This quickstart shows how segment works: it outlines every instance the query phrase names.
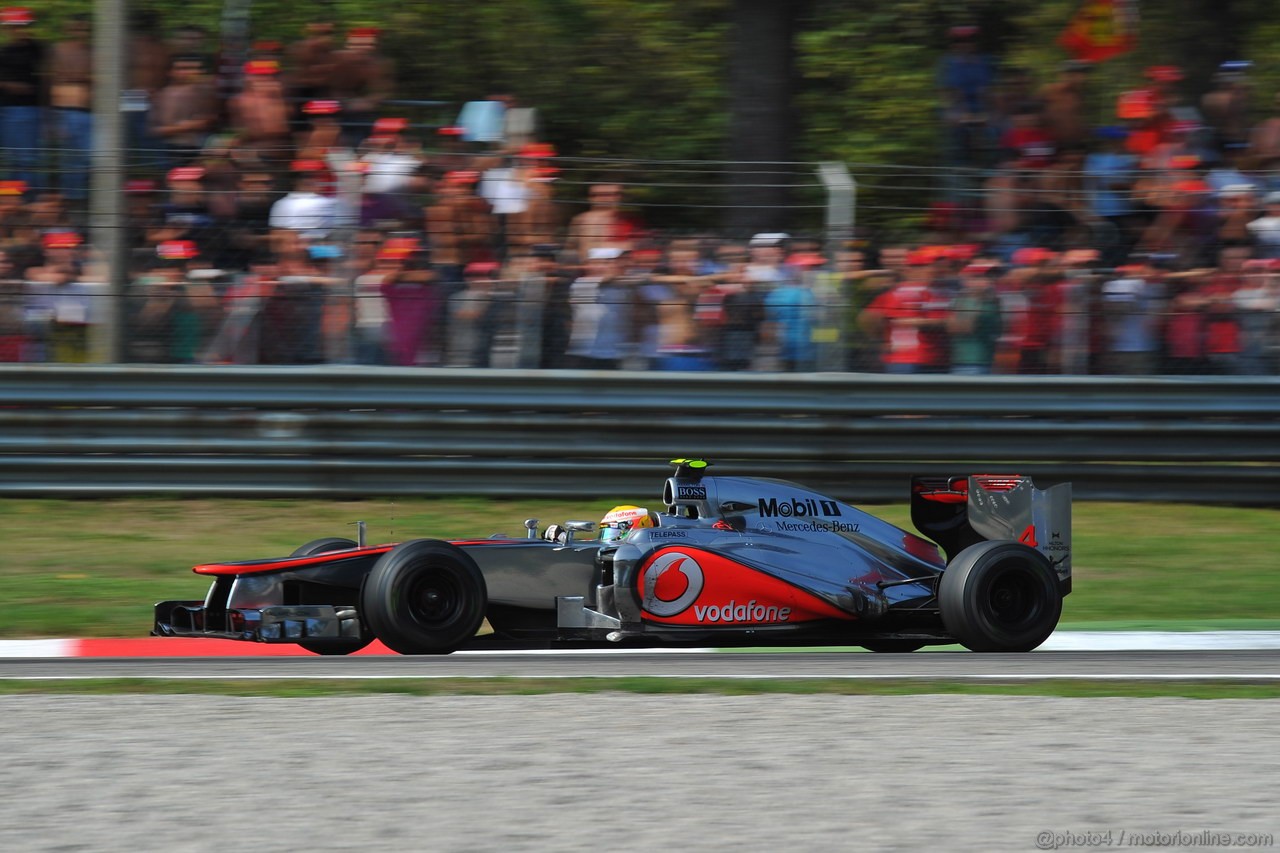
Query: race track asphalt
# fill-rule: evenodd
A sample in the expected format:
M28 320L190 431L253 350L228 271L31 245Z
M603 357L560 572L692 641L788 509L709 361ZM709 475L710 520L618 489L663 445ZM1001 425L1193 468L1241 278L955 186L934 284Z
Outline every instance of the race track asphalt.
M0 660L0 679L162 678L167 679L342 679L541 678L638 677L764 679L908 679L993 681L1058 680L1193 680L1216 679L1263 682L1280 680L1280 650L1191 651L1037 652L1026 654L975 654L963 652L918 652L907 655L835 652L721 653L702 651L579 651L567 652L465 652L443 657L376 657L74 658L27 658Z

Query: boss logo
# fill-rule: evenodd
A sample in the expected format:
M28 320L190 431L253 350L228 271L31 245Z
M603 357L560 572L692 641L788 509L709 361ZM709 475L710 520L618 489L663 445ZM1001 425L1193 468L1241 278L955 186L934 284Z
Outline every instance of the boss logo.
M706 500L707 495L705 486L699 485L678 485L676 493L677 500Z

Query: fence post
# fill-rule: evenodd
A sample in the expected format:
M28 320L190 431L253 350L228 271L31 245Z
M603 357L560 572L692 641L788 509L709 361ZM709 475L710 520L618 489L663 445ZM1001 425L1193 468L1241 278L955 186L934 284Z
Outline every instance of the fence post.
M857 184L844 164L839 162L823 162L818 165L818 175L826 190L827 200L825 219L825 236L828 253L832 253L853 236L856 223L856 200Z
M89 222L92 246L98 253L104 275L102 304L95 306L90 345L91 361L122 362L122 322L127 271L122 177L124 172L123 141L124 137L121 106L126 38L127 0L99 0L95 3L92 43L94 73L93 120Z

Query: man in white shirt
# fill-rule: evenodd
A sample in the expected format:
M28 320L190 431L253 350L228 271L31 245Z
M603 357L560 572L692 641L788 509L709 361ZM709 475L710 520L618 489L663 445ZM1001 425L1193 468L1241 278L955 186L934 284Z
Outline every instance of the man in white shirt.
M293 190L273 204L269 216L269 225L273 231L290 231L310 237L325 238L335 224L336 202L333 197L321 195L318 191L320 173L326 170L325 164L318 160L300 160L291 165L295 176Z

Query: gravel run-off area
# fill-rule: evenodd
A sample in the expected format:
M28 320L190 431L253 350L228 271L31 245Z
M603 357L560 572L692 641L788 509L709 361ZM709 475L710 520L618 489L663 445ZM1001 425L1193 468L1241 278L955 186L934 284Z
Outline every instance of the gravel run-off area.
M604 694L515 696L243 698L220 696L0 696L0 851L509 851L1035 850L1042 833L1280 833L1280 701L967 696L695 695L659 696Z

